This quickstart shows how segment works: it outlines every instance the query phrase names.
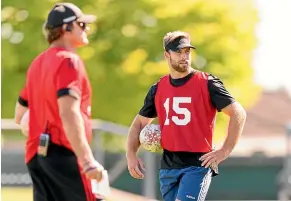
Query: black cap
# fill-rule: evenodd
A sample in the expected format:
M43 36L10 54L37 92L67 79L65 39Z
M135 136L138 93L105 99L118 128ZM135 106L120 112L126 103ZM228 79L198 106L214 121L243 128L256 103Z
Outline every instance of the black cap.
M62 26L63 24L67 24L72 22L75 21L86 23L92 23L96 20L96 16L95 15L91 15L83 14L83 12L75 5L71 3L59 3L55 5L55 6L50 12L48 15L47 21L46 23L46 27L52 28Z
M172 50L173 51L177 51L183 48L187 48L185 47L196 49L195 47L191 45L190 40L188 37L182 36L180 36L178 37L172 41L165 45L165 47L164 47L166 51Z

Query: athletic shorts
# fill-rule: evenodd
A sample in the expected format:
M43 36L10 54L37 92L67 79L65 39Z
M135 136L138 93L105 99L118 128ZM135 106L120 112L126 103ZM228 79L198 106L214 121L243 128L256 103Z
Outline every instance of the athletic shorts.
M183 201L204 201L210 185L212 176L212 172L210 168L198 167L191 166L186 168L180 169L161 169L159 173L160 181L160 188L162 195L164 201L174 201L177 199Z
M36 201L97 201L103 199L97 199L95 195L91 192L91 182L81 172L77 162L77 159L73 152L63 147L53 144L52 143L49 147L47 156L45 157L35 155L32 160L28 162L27 167L32 180L33 186L33 200Z

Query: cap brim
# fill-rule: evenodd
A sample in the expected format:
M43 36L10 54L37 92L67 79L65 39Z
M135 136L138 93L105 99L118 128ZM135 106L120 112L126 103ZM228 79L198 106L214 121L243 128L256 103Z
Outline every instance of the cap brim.
M196 49L195 47L190 44L181 44L181 45L174 47L169 48L169 50L175 51L176 52L180 50L181 49L185 48L189 48Z
M83 14L85 15L83 15L76 20L79 22L81 22L89 24L95 22L97 18L95 15Z
M188 48L197 49L195 47L190 44L182 44L178 46L177 45L177 50L184 48Z

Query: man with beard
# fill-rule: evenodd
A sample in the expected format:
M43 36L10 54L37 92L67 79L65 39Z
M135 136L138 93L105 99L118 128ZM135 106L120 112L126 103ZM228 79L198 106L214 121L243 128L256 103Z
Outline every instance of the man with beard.
M242 132L246 118L246 114L243 108L230 94L225 88L221 80L210 74L196 70L191 67L191 49L195 49L190 43L190 38L188 34L180 31L174 31L166 34L164 38L164 56L168 62L169 70L169 74L164 76L155 84L150 89L145 99L144 104L139 113L133 121L129 131L127 143L127 155L128 169L132 177L139 179L144 178L144 174L141 172L140 168L144 169L144 165L141 159L137 157L137 152L140 146L139 137L139 133L144 127L152 122L154 118L158 118L162 135L161 144L164 150L161 160L161 166L159 174L160 180L160 190L165 201L180 201L205 200L211 181L211 177L218 174L218 164L227 158L235 146ZM221 111L230 117L228 132L224 142L221 148L214 150L212 146L212 139L215 121L216 111Z

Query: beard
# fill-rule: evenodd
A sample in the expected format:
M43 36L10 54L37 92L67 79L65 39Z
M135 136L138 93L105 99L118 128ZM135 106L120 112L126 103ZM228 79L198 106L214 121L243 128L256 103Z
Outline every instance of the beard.
M182 73L186 72L189 68L190 67L188 63L183 63L175 62L171 60L170 61L171 65L174 70L178 72Z

